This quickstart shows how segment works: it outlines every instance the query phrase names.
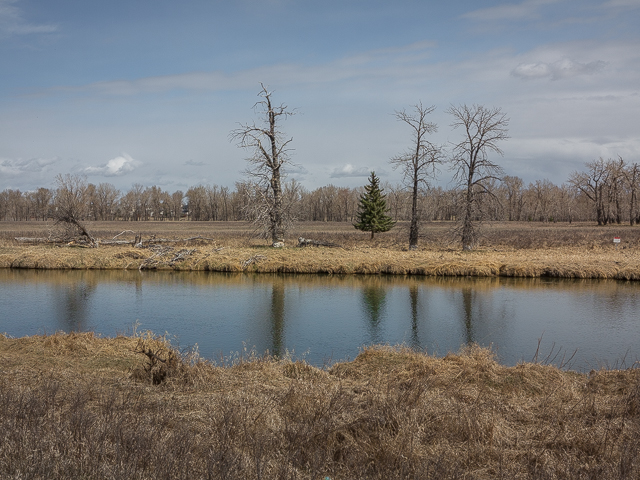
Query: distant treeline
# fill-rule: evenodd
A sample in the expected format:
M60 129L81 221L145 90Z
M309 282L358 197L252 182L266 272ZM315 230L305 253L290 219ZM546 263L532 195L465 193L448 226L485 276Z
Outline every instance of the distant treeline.
M640 224L640 213L637 200L640 181L640 167L637 163L627 164L622 158L605 160L601 159L587 163L583 171L574 172L565 184L557 185L548 180L541 180L525 185L520 177L506 176L485 186L487 194L479 197L481 217L485 220L550 222L595 221L599 224L616 223ZM189 188L186 192L179 190L170 193L156 186L147 187L136 183L125 193L109 183L88 184L82 198L86 205L84 220L165 221L227 221L246 220L248 208L257 189L249 182L237 182L233 189L216 185L200 185ZM285 184L284 195L299 221L321 221L354 222L362 187L352 188L329 185L309 191L293 180ZM45 221L51 218L56 206L57 189L40 188L33 191L24 192L8 189L0 192L0 221L39 220ZM419 198L422 221L455 220L459 208L462 190L431 187L423 190ZM393 185L386 183L384 187L390 215L397 221L409 220L411 212L410 192L402 185Z

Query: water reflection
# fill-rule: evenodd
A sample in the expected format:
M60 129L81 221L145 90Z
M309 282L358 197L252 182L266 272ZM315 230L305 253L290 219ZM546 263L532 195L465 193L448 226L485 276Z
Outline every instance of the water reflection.
M271 316L270 320L271 328L271 353L276 356L281 356L284 350L283 346L284 344L283 340L285 327L285 288L284 281L278 278L273 281L271 292Z
M54 285L54 307L53 312L57 319L57 322L63 331L87 331L90 327L91 320L89 307L92 295L96 289L96 281L83 278L76 278L67 283Z
M614 365L627 353L628 365L640 357L640 283L582 280L421 277L219 274L199 272L53 271L6 270L0 270L0 331L16 336L56 331L91 330L108 335L127 333L137 321L145 329L177 335L182 347L198 343L202 354L209 357L243 349L243 343L280 356L287 351L308 352L307 360L320 365L328 357L337 360L354 357L362 345L374 343L405 344L431 353L444 354L470 342L494 346L501 361L509 364L532 359L541 337L542 356L554 345L572 353L577 348L576 364L581 368L598 368L599 364Z
M367 319L368 339L367 343L376 344L383 342L381 331L381 323L386 302L386 288L379 284L373 284L362 287L362 302Z
M473 313L474 293L471 287L464 287L461 289L461 293L462 299L461 306L463 310L463 319L465 335L465 341L468 345L474 342L473 329Z
M418 294L419 290L417 284L413 284L409 286L409 294L411 314L411 347L415 349L419 349L421 347L418 334L418 320L419 322L418 311L419 306L418 303Z

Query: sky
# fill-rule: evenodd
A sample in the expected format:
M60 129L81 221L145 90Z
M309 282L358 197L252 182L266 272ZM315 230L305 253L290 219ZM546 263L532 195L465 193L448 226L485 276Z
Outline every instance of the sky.
M202 184L230 186L243 179L250 152L238 147L229 134L240 125L262 120L253 108L263 83L276 105L285 104L294 114L280 124L293 149L288 175L310 190L327 184L354 187L366 184L368 173L374 169L384 182L401 183L401 174L388 161L411 148L411 132L393 113L411 109L419 102L436 107L429 119L439 127L429 140L448 149L462 138L447 110L464 104L502 109L509 119L509 139L500 144L504 155L493 158L508 175L521 177L526 183L547 179L559 185L594 159L623 157L629 164L640 160L640 0L464 0L450 1L408 0L108 0L0 0L0 190L54 188L56 174L81 174L91 183L109 182L125 192L134 184L155 185L171 192ZM453 175L445 163L433 183L450 188Z

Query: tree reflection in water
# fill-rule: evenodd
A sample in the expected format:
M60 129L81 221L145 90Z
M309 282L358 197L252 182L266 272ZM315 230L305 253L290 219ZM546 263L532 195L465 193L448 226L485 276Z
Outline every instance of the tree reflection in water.
M283 278L275 278L272 284L270 316L271 330L271 337L272 341L271 352L274 356L281 356L283 352L283 342L285 323L285 287Z
M409 286L410 307L411 311L411 347L414 349L418 349L421 347L420 344L418 332L419 311L419 307L418 303L419 299L418 293L419 293L418 285L415 283Z
M90 327L90 317L89 306L91 297L96 289L96 282L88 280L84 278L74 278L66 282L62 282L55 284L55 289L58 293L54 296L54 302L55 314L57 318L57 323L64 332L78 332L87 331Z
M473 305L475 296L472 287L464 287L461 289L462 299L462 305L464 316L465 341L468 345L474 342L473 324Z
M363 287L362 292L362 300L368 323L367 327L369 331L369 342L373 344L381 343L384 341L380 331L380 322L386 302L386 287L379 285L371 285Z

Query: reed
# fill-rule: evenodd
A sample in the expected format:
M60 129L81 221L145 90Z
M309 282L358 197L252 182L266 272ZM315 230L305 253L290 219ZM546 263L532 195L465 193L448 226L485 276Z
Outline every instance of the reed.
M533 362L506 368L496 362L491 351L473 345L441 358L399 347L368 347L354 360L319 369L303 362L245 353L216 362L200 359L195 352L179 352L166 338L148 334L100 338L90 333L12 338L0 336L0 478L184 478L391 479L395 478L458 479L631 479L640 477L640 369L604 370L581 374ZM165 365L163 376L154 375L154 367Z

